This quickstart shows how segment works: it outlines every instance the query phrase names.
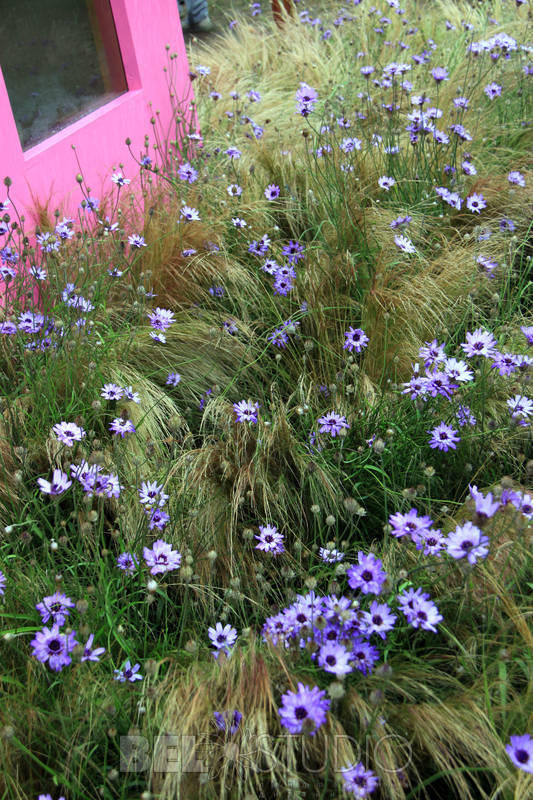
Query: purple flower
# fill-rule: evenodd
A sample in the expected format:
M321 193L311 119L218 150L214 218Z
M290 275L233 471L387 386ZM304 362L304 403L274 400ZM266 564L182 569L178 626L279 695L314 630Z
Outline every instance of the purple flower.
M378 181L379 186L386 191L388 191L397 183L393 177L381 176Z
M304 258L304 246L297 241L290 240L289 243L282 248L282 254L286 257L289 264L296 264L299 260Z
M73 423L61 422L61 423L54 425L52 429L59 439L68 447L72 447L75 441L81 441L81 439L87 435L84 429Z
M420 587L416 591L411 588L397 596L402 611L406 617L409 624L416 628L420 628L437 633L436 625L443 620L443 618L434 602L430 600L429 595L423 592Z
M456 449L456 442L460 441L460 437L456 434L459 433L449 425L447 425L443 421L433 429L426 432L433 434L429 444L432 449L436 448L442 451L446 452L450 449Z
M230 735L234 735L238 730L243 714L237 710L234 711L214 712L214 716L217 727L222 731L226 732L229 731Z
M334 674L338 676L345 675L353 671L351 664L351 654L343 645L336 642L329 642L322 645L318 653L318 663L326 672Z
M75 630L68 634L62 634L59 630L59 626L55 625L50 629L44 626L42 631L37 632L36 636L30 643L33 648L33 656L43 663L48 662L50 668L55 671L59 672L66 666L70 665L71 661L70 653L78 643L75 638Z
M185 161L178 169L178 176L181 180L186 181L191 184L195 182L198 178L198 174L197 170L193 168L191 164Z
M130 183L130 179L126 179L122 174L123 173L119 172L113 174L111 179L113 183L114 183L120 187L121 187Z
M462 427L467 424L471 426L475 426L477 422L475 417L468 406L460 405L456 414L458 420L458 424Z
M198 210L195 208L184 205L180 211L180 215L186 222L195 221L200 221L201 219Z
M250 401L241 400L240 402L233 404L233 410L237 416L236 421L238 423L245 422L258 423L258 415L259 403Z
M279 197L280 193L280 186L273 184L267 186L264 192L266 199L272 201Z
M506 751L514 765L524 771L533 774L533 740L529 734L526 733L522 735L515 735L510 737L510 744L505 747Z
M493 335L489 332L479 327L473 333L467 332L466 336L467 342L460 345L468 357L481 356L488 358L493 355L497 343Z
M387 574L383 569L382 561L372 553L366 555L361 551L358 552L358 564L351 566L347 572L348 582L352 589L360 589L363 594L380 594L383 585L387 578Z
M501 95L502 91L502 86L501 86L494 82L492 82L484 88L484 92L490 100L492 100Z
M90 661L97 662L100 660L100 656L105 652L105 648L93 648L92 646L94 638L94 634L90 634L86 643L84 647L84 652L81 658L81 662Z
M304 82L300 82L300 87L296 92L297 113L301 114L302 116L307 117L314 109L318 100L318 92L314 89Z
M389 516L389 523L392 528L392 535L398 538L420 532L425 529L429 529L433 522L428 516L418 517L418 510L412 507L406 515L399 512Z
M526 185L525 179L522 173L518 171L511 171L508 175L508 179L509 183L523 187Z
M527 420L533 412L533 402L526 396L522 396L517 394L512 398L508 399L506 402L512 417L515 420L520 419Z
M416 253L416 249L411 240L407 237L403 235L397 235L394 237L394 241L397 247L404 252L410 254Z
M68 479L68 475L59 469L54 469L52 482L49 482L41 478L36 479L41 491L48 494L55 495L60 495L70 487L72 483L72 481Z
M229 624L222 626L222 622L217 622L214 628L210 627L208 630L208 634L212 644L216 650L224 650L227 655L235 643L238 637L237 630Z
M123 389L119 386L115 384L111 383L106 383L101 390L101 396L109 400L118 400L122 398L123 394Z
M319 554L322 559L325 563L336 563L342 561L344 558L344 553L340 552L336 548L324 547L319 548Z
M141 484L141 488L138 489L140 499L140 503L150 507L155 504L162 507L167 501L169 496L163 493L163 485L158 485L157 481L149 482L143 481Z
M167 385L171 385L175 387L181 380L181 375L178 373L170 373L167 377L166 383Z
M169 326L175 322L172 311L167 309L157 308L151 312L146 312L150 320L151 327L158 330L166 330Z
M265 552L270 552L277 555L284 552L283 534L279 533L276 527L272 525L268 525L259 527L260 534L254 537L260 542L256 546L256 548Z
M325 696L325 690L321 690L316 686L312 688L299 682L297 691L288 691L282 697L282 705L278 711L282 725L292 734L297 734L303 732L314 736L317 729L325 723L327 717L326 713L330 706L330 701Z
M5 591L6 580L5 576L1 570L0 573L0 595L4 595Z
M330 433L333 438L342 430L350 427L346 420L345 416L337 414L334 412L329 412L329 413L319 418L317 423L321 426L319 430L320 433Z
M441 82L449 79L449 74L447 69L443 67L435 67L431 72L432 76L438 85Z
M344 780L343 788L345 792L352 794L358 798L365 798L375 790L380 779L370 770L365 770L364 765L360 762L355 765L351 764L341 769Z
M486 202L481 194L474 193L466 199L466 205L469 210L474 213L480 213L486 206Z
M469 491L471 497L475 502L476 513L480 516L484 517L487 519L492 517L500 507L500 502L494 500L492 493L489 491L485 497L477 488L477 486L471 486L469 483Z
M355 668L357 669L365 675L371 673L375 664L379 659L380 655L378 649L365 640L356 638L353 642L353 646L352 657Z
M228 185L227 190L226 190L229 196L234 196L232 197L240 196L242 193L242 187L236 184L230 184L232 185Z
M346 340L343 346L343 349L347 349L350 353L354 350L359 354L363 348L367 346L369 339L363 330L350 327L345 333Z
M56 591L54 594L43 598L41 602L35 605L41 615L43 623L47 623L51 618L54 626L62 627L70 613L69 609L75 607L75 603L68 597L64 594Z
M225 153L230 159L234 160L239 159L241 155L241 151L237 148L233 146L230 146L225 152Z
M125 572L125 573L129 575L134 574L139 564L138 557L128 552L123 552L118 556L116 561L118 568Z
M147 546L143 548L143 556L148 567L150 567L150 573L154 575L171 571L179 568L181 563L181 553L172 549L172 545L160 539L157 539L150 550Z
M366 611L362 612L361 630L367 637L376 632L382 639L386 639L386 633L391 631L398 616L392 614L390 607L385 603L380 603L373 601L370 607L370 611Z
M139 674L140 664L138 663L132 667L130 661L127 659L122 669L114 669L115 676L115 680L122 682L128 681L132 683L138 680L142 680L143 676Z
M243 228L247 226L247 224L245 220L241 218L236 217L231 219L233 225L237 228Z
M120 417L119 418L115 418L109 426L109 429L116 435L120 435L122 439L126 433L135 433L136 429L131 421L127 419L125 420Z
M145 242L144 237L136 234L133 234L128 237L128 242L132 248L139 248L147 246Z
M469 520L462 526L457 526L454 532L450 532L447 541L447 553L455 559L467 558L470 564L475 564L479 558L485 558L489 550L489 540L487 536L483 535L480 529L475 526Z

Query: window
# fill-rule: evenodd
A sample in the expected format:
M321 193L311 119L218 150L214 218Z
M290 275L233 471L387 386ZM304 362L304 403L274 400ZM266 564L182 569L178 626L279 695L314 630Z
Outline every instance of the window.
M127 87L120 51L109 0L18 0L11 2L0 0L0 63L23 149L28 149L126 91Z

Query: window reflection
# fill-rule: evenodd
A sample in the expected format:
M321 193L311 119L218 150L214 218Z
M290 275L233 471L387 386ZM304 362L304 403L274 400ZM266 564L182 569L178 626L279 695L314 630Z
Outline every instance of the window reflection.
M0 63L23 149L27 149L126 91L127 87L109 0L0 0Z

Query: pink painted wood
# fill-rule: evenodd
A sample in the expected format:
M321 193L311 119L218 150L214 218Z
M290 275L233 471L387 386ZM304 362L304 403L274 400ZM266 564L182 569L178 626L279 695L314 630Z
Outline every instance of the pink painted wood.
M31 233L36 221L35 203L47 206L51 215L57 207L66 216L76 217L82 196L75 178L79 170L75 155L79 158L86 184L91 187L91 195L99 197L110 190L112 169L124 162L124 174L128 177L128 163L132 172L137 170L125 143L126 137L130 139L133 152L138 156L144 149L145 134L153 141L151 119L156 114L163 129L168 129L172 119L172 107L164 68L168 65L168 53L177 53L175 91L178 98L193 100L188 63L176 0L110 0L128 88L127 92L26 151L22 149L4 80L0 68L0 201L5 199L4 177L9 176L13 182L9 192L19 212L25 216L27 232ZM0 283L0 307L3 303L5 284Z

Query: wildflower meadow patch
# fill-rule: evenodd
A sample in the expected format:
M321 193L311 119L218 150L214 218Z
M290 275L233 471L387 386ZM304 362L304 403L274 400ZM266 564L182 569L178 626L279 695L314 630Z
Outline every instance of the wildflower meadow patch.
M1 797L23 800L371 797L384 800L526 800L533 795L533 636L531 616L533 518L532 373L533 52L529 3L498 0L488 3L354 0L313 11L301 0L279 28L256 2L218 37L189 46L199 128L189 128L176 101L175 131L162 131L155 120L143 151L110 172L106 197L95 197L80 173L78 215L44 214L37 230L19 217L8 178L0 195L0 271L13 299L0 318L1 397L0 436L0 616L2 623L2 702L0 718ZM176 59L169 53L169 88Z

